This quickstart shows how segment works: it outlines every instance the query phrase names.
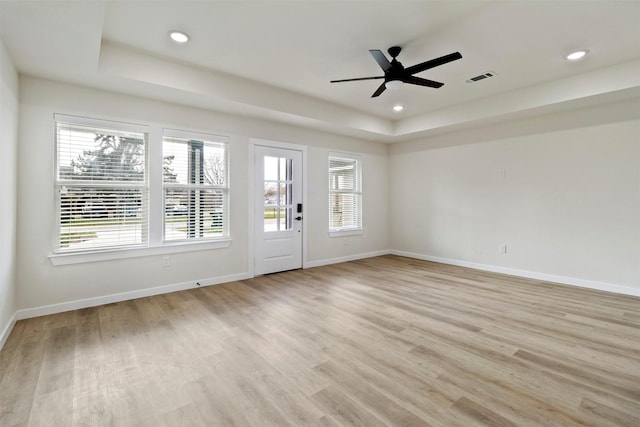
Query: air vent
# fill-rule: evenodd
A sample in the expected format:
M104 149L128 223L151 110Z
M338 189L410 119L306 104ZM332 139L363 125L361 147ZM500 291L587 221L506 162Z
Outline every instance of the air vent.
M484 73L466 80L466 83L472 83L476 82L492 77L496 76L496 73L492 71L489 71Z

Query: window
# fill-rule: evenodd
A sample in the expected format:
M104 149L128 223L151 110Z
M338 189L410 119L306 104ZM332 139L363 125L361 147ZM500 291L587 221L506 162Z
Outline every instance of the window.
M146 246L148 241L147 209L148 205L147 150L147 128L143 126L56 115L56 178L55 182L57 213L57 239L55 253L85 251Z
M161 132L151 132L149 126L55 114L54 118L55 128L55 169L56 237L53 254L49 257L55 266L120 258L229 247L227 137L165 129ZM151 211L149 206L158 206L157 211Z
M165 129L163 139L163 177L164 199L164 241L188 241L228 237L227 207L228 203L226 137L198 134L174 130Z
M360 160L356 157L339 154L337 155L330 155L329 160L329 232L335 232L362 230L362 200L361 171Z
M264 156L264 232L288 230L293 229L293 159L285 157Z

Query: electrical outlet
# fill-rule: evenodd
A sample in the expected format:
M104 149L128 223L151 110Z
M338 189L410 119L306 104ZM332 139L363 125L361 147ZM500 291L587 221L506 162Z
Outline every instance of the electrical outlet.
M166 268L170 266L170 256L164 256L162 259L162 267L164 267Z
M507 245L505 244L503 244L499 246L499 253L504 254L508 253L507 252Z

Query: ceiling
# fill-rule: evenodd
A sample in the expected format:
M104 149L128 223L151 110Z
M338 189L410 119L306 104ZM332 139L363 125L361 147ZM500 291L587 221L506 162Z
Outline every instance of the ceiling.
M188 105L315 128L374 141L395 142L503 120L640 96L640 1L632 1L248 1L0 1L0 29L3 42L20 73L74 83ZM370 98L381 80L330 84L329 80L383 75L368 49L386 50L395 44L404 48L398 58L406 67L459 50L464 58L423 72L418 76L446 83L439 89L405 85L397 90L388 90L377 98ZM191 42L180 46L167 37L172 28L189 33ZM591 51L582 61L570 62L564 58L567 53L583 47ZM497 76L474 83L465 83L469 78L491 70ZM401 103L405 110L397 114L391 107Z

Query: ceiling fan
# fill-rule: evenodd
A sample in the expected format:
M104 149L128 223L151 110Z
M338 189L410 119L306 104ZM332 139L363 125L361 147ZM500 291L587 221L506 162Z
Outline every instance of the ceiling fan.
M398 88L405 83L436 88L443 86L443 83L414 76L414 74L463 58L459 52L455 52L441 57L430 60L405 68L396 58L400 53L402 48L398 46L393 46L388 49L388 53L393 58L390 62L381 50L368 50L384 72L384 76L367 77L337 80L332 80L331 83L379 79L384 79L384 81L373 94L372 97L377 97L384 92L386 88L393 89Z

